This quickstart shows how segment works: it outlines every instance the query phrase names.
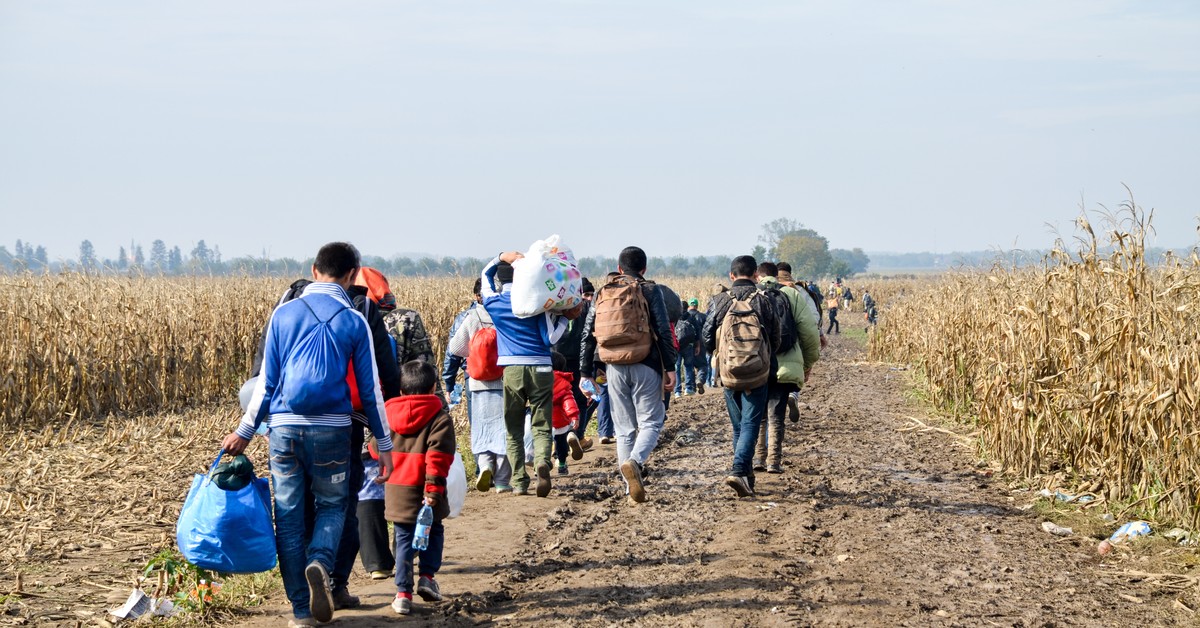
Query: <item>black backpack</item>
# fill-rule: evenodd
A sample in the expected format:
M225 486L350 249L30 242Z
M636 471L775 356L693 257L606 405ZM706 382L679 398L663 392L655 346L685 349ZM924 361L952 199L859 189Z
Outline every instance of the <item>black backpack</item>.
M697 338L696 331L691 323L687 319L687 317L682 317L675 325L675 332L677 341L681 348L694 342Z
M769 284L759 284L759 290L767 297L774 308L775 313L781 327L780 344L775 355L779 355L789 352L797 343L796 325L790 301L777 285Z

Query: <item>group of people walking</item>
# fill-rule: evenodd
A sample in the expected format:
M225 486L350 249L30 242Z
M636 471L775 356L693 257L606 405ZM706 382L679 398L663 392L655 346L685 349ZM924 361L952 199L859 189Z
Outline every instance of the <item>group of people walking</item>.
M790 276L791 267L740 256L731 261L728 286L718 285L702 313L699 298L685 299L646 278L647 254L634 245L619 252L617 269L595 285L583 278L583 301L566 310L519 318L512 308L513 265L523 254L507 251L487 262L474 286L474 302L455 319L440 378L420 314L398 307L384 276L362 266L355 247L338 241L321 247L312 270L313 280L294 283L280 301L264 331L258 379L240 424L222 443L227 453L240 454L263 423L267 421L280 569L297 626L329 621L335 610L359 604L346 585L357 555L373 579L396 578L395 613L408 614L412 609L414 563L418 565L415 593L427 602L443 599L436 578L443 552L446 479L457 448L449 401L466 400L477 490L545 497L553 491L552 471L568 474L567 458L577 460L595 443L585 435L591 414L597 414L599 442L616 444L617 467L631 505L649 499L642 472L656 449L672 396L703 394L708 386L723 387L732 430L733 456L726 482L739 498L754 495L756 472L781 473L785 418L799 421L798 396L823 348L819 298ZM419 511L427 504L435 514L422 550L413 549ZM532 455L527 469L526 430L532 431ZM466 369L465 392L458 387L459 370ZM388 540L388 521L395 530L394 544Z

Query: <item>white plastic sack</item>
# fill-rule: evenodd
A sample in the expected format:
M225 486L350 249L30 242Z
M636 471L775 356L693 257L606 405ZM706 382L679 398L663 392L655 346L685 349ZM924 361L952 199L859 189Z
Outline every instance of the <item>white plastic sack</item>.
M467 490L467 483L464 464L460 455L456 452L447 479L447 487L446 491L449 510L448 518L454 518L460 515L464 506Z
M559 236L555 234L544 240L539 240L533 243L523 258L513 263L512 310L517 317L526 318L541 314L547 311L564 311L575 307L582 299L582 278L572 251L560 242Z

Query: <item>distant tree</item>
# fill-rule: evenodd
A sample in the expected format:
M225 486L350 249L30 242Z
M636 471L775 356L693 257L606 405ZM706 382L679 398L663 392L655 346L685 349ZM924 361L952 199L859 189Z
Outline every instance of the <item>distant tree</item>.
M755 245L750 254L757 262L769 261L768 259L769 253L768 249L761 245ZM769 257L775 257L772 253ZM772 250L776 249L773 245Z
M790 263L793 268L792 274L797 279L814 279L824 276L828 269L832 260L828 247L828 241L811 229L803 229L782 236L775 245L774 261L785 261Z
M170 272L175 273L182 272L184 265L182 253L180 247L176 245L170 251L168 255L168 268Z
M8 251L5 246L0 245L0 269L7 270L14 270L14 255Z
M116 261L116 268L121 271L127 270L129 266L129 259L126 248L123 246L119 247L118 257Z
M32 262L42 268L45 268L49 266L48 254L46 248L40 244L33 253Z
M843 264L838 268L844 272L840 273L833 273L831 268L831 274L842 276L851 276L855 274L866 272L870 262L869 258L860 247L851 250L839 249L832 249L830 253L833 260Z
M758 240L766 246L762 256L754 255L756 260L763 261L763 257L769 256L774 261L781 261L777 249L779 242L783 237L793 233L807 231L803 224L798 221L786 218L780 218L763 225L763 233Z
M162 273L166 271L168 263L168 252L165 243L160 239L153 240L150 256L150 268L153 272Z
M79 252L79 263L80 267L83 272L96 272L98 264L94 247L90 240L85 240L81 241Z
M142 246L139 244L131 245L133 252L133 265L135 270L143 270L145 266L145 257Z
M677 255L669 259L666 263L667 273L676 276L684 276L688 275L691 268L691 264L689 259L681 255Z
M190 264L193 271L201 271L206 272L211 269L212 259L212 252L202 238L191 252L191 257Z

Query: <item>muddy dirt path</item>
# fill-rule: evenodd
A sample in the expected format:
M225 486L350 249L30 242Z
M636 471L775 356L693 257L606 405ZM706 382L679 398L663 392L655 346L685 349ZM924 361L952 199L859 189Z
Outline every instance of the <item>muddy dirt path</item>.
M784 475L759 474L757 498L737 499L722 480L731 457L730 429L719 390L673 403L659 447L649 464L649 503L633 506L625 501L612 446L599 446L556 482L550 499L471 494L462 518L447 523L446 566L438 580L452 601L438 605L415 604L413 619L450 625L565 621L572 625L707 626L816 625L1109 626L1120 625L1191 625L1195 618L1168 596L1113 575L1094 556L1092 539L1054 537L1042 532L1037 516L1018 509L1007 486L978 469L968 447L955 437L939 432L903 431L921 411L905 400L906 377L886 366L861 362L862 350L854 341L839 336L829 348L805 392L801 421L787 428ZM364 609L339 614L336 623L348 626L383 626L402 621L386 607L395 591L390 584L357 579L354 590L364 598ZM245 625L265 626L285 623L286 606L279 603Z
M625 501L612 446L600 445L558 478L549 499L471 493L462 517L447 522L446 564L438 579L451 600L434 606L417 602L409 619L398 618L387 606L395 593L390 581L372 582L359 573L351 584L365 606L336 616L335 625L370 627L414 621L441 625L520 624L559 619L573 625L1050 626L1195 625L1199 598L1195 583L1177 590L1140 583L1128 574L1148 553L1097 558L1094 538L1051 536L1040 529L1041 518L1025 510L1032 498L985 474L962 439L937 431L911 431L913 416L932 424L906 397L907 374L864 361L858 343L840 335L826 352L805 392L801 421L787 428L784 475L759 474L759 497L738 500L722 481L731 458L730 429L720 390L674 402L659 447L648 465L649 503L633 506ZM174 415L66 425L62 430L9 434L0 459L0 614L0 625L96 625L123 600L151 555L171 545L178 511L193 475L206 469L221 437L236 421L236 412L210 408ZM288 607L281 591L233 622L254 627L286 625ZM263 471L261 447L251 452Z

